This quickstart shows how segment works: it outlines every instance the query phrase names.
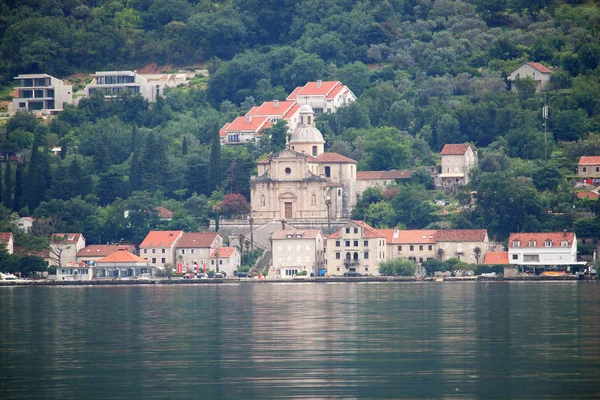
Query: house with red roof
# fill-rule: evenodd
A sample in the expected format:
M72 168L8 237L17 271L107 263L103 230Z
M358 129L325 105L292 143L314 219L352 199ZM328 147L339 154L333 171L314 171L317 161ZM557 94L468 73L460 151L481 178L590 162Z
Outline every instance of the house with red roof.
M260 116L247 115L237 117L233 122L224 124L219 133L220 133L221 145L233 145L250 143L255 142L262 136L262 131L272 126L273 125L268 116Z
M241 266L241 255L239 250L235 247L219 247L212 250L210 257L210 269L215 271L217 273L222 273L229 277L234 276L234 272Z
M6 247L9 254L13 254L14 252L14 238L12 232L0 232L0 243L2 243L6 244Z
M320 230L316 229L287 229L275 231L271 237L272 261L272 267L269 272L273 277L292 278L302 271L306 271L307 275L313 274L318 277L320 271L325 269L324 237Z
M300 106L294 101L286 101L275 100L271 101L265 102L262 105L253 107L248 111L246 115L257 116L264 116L268 117L270 122L274 124L281 120L285 120L288 124L289 131L290 133L294 131L299 121L299 114Z
M111 244L109 245L90 245L86 246L82 249L77 252L77 261L92 265L99 259L106 257L120 250L120 249L124 249L130 252L135 254L136 250L136 246L129 244Z
M128 277L129 278L138 277L143 274L151 276L155 275L156 269L147 260L128 251L126 247L121 247L116 251L105 257L96 260L93 266L94 274L94 278L111 278L115 279Z
M86 246L86 240L81 233L54 233L50 239L50 249L49 253L50 261L50 265L61 267L66 266L68 263L77 261L77 253Z
M301 87L297 87L287 98L288 101L294 101L301 105L310 105L313 109L316 116L322 113L329 112L335 113L338 108L349 104L356 101L356 97L349 88L338 81L324 81L318 80L315 82L309 82Z
M409 180L414 172L414 170L391 170L389 171L358 171L356 178L356 190L359 195L363 193L368 187L378 187L384 189L396 183Z
M74 261L70 261L65 264L60 266L56 268L56 281L87 281L93 279L93 267L83 262Z
M140 245L140 256L149 262L152 266L162 268L166 266L176 267L176 260L175 251L176 243L183 234L183 231L150 231L143 241Z
M477 152L469 143L463 144L445 144L441 152L441 171L436 182L438 186L451 186L465 184L469 183L470 177L470 171L478 164Z
M353 272L364 274L377 275L379 263L386 259L386 236L363 221L353 220L346 224L340 229L332 234L326 236L326 247L327 275L331 275L340 276L347 272Z
M564 266L577 264L577 241L575 232L565 232L521 233L511 233L509 237L508 244L509 264L514 265L545 266Z
M195 232L191 233L183 233L181 237L178 241L175 247L177 264L181 264L182 271L195 272L196 266L203 270L205 265L209 265L210 260L210 256L215 248L219 248L223 246L223 238L216 232Z
M472 264L480 264L484 259L489 247L489 237L486 229L441 229L436 231L436 254L441 261L452 258L457 258L464 262Z
M536 82L536 91L542 91L548 83L553 70L538 62L526 62L513 71L510 74L507 78L511 84L511 91L517 91L517 86L512 83L519 79L530 78Z
M485 256L483 264L488 265L509 265L509 253L507 252L488 252Z
M29 233L33 224L35 220L35 218L31 217L22 217L13 222L15 223L14 224L18 230Z
M436 253L437 242L436 241L436 230L409 230L387 229L377 229L377 231L386 236L386 259L404 258L420 264L426 261L437 258Z
M600 156L581 156L578 162L578 176L582 178L590 179L590 184L593 184L592 180L595 178L600 178Z

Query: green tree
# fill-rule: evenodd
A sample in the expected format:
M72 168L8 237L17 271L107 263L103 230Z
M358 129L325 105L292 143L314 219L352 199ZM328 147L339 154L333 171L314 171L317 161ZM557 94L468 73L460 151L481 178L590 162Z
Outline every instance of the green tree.
M411 261L400 259L392 259L390 260L384 261L379 264L379 273L383 275L390 276L398 275L399 276L414 276L416 269L416 264Z
M410 185L402 188L398 194L392 199L392 206L396 214L396 219L411 229L420 229L426 226L435 220L434 213L434 208L430 201L430 194L423 186L417 185Z
M15 210L20 210L24 206L23 195L23 178L24 164L18 162L15 175L15 184L14 191L13 204L12 208Z
M220 142L219 129L215 124L214 128L211 145L210 161L209 178L209 191L213 191L216 190L221 180L221 146Z
M12 208L13 204L13 182L12 165L12 161L7 160L5 170L5 177L4 181L5 185L4 198L4 203L7 208Z

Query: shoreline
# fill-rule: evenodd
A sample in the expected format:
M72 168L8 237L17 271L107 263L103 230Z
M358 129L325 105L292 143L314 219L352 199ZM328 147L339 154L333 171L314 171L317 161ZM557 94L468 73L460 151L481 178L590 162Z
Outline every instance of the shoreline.
M452 277L445 277L441 280L431 277L420 279L412 277L368 277L304 278L282 279L231 278L217 279L193 279L187 280L162 278L147 280L106 280L72 281L32 280L18 281L0 281L0 286L8 287L21 286L123 286L156 285L194 285L240 283L257 284L322 283L415 283L419 282L428 283L482 282L578 282L594 281L598 279L580 279L572 274L567 276L523 276L506 278L480 277L470 278Z

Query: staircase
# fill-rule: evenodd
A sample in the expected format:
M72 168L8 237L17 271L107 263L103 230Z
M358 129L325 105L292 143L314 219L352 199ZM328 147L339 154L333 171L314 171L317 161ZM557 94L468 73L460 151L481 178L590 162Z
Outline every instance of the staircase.
M257 261L255 265L251 268L250 272L255 276L262 274L265 278L267 276L270 268L272 259L272 255L270 250L266 250L263 254Z

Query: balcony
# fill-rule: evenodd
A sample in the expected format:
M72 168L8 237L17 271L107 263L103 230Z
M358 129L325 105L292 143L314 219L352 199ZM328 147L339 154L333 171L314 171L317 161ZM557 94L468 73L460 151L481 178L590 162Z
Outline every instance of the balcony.
M359 265L360 264L359 260L345 259L344 262L344 266L347 268L351 267L355 267Z

